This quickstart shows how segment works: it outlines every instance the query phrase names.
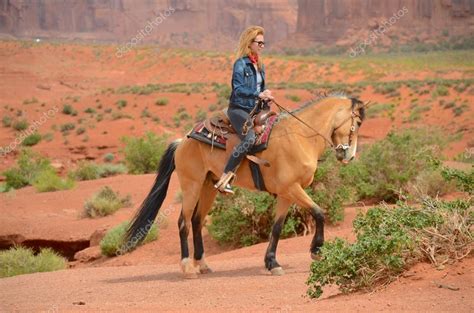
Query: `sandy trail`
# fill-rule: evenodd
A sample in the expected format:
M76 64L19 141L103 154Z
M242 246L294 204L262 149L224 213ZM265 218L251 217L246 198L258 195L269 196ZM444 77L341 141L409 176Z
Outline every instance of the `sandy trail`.
M362 311L471 312L474 307L472 296L474 290L473 259L468 259L454 267L441 271L435 271L427 264L418 265L410 271L409 277L401 279L383 290L370 294L339 295L335 288L327 288L323 300L311 300L305 296L306 287L304 283L308 275L309 260L308 253L290 253L290 247L283 245L278 258L286 269L286 275L279 277L270 276L263 268L261 257L227 257L225 253L217 257L210 257L209 261L215 272L193 280L183 280L177 265L152 265L88 268L19 276L0 280L0 311L46 311L53 312L76 311L236 311L347 311ZM435 281L460 289L455 291L435 286ZM265 247L259 245L260 251Z

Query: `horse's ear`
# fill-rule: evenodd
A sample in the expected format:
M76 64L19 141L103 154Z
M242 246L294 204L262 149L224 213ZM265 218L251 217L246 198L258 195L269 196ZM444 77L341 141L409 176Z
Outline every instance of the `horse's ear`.
M371 103L370 99L369 101L364 102L360 101L359 100L357 108L358 106L359 115L362 121L363 120L364 120L366 116L365 111L369 106Z

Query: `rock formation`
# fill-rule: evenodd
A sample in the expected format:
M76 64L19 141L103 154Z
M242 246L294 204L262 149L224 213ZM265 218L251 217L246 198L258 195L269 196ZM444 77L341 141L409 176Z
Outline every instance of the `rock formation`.
M129 42L140 43L154 43L177 46L188 46L207 49L228 49L234 46L241 30L250 24L262 25L267 29L266 41L284 46L293 45L293 38L304 38L299 43L305 45L315 43L343 45L353 43L364 38L370 30L376 29L402 10L406 11L391 27L391 35L406 41L425 41L439 38L441 36L472 35L474 27L474 0L207 0L5 0L0 0L0 34L19 38L56 38L72 40L76 39L118 42L124 44Z

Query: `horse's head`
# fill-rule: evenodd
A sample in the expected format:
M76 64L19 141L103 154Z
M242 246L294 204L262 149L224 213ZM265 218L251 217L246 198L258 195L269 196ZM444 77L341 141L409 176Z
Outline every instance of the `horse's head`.
M365 108L366 104L359 100L354 98L350 98L351 102L350 107L346 107L337 113L334 122L334 129L332 133L332 141L335 147L337 160L345 164L349 163L355 156L357 148L358 131L365 117Z

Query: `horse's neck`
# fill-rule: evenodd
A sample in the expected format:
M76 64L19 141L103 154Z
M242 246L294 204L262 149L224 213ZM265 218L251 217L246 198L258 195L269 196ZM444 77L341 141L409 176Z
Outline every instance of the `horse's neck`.
M319 103L295 113L296 116L307 124L305 125L292 116L288 116L284 121L283 128L288 131L295 132L306 137L311 137L315 135L315 129L319 133L327 138L330 137L337 109L336 107L327 103ZM312 126L310 128L306 125Z
M301 111L296 113L296 116L307 124L305 125L292 116L288 116L284 121L281 129L287 133L294 133L300 135L297 140L306 141L308 142L307 148L315 149L312 153L316 159L323 153L326 143L326 139L330 140L332 130L335 116L337 112L337 108L329 104L323 102L304 109ZM312 126L310 128L306 125Z
M335 116L337 112L337 110L335 106L325 103L320 103L307 108L298 114L298 117L307 123L321 134L327 138L329 138L331 134ZM311 130L308 126L301 130L303 131L308 135L314 134L314 130Z

